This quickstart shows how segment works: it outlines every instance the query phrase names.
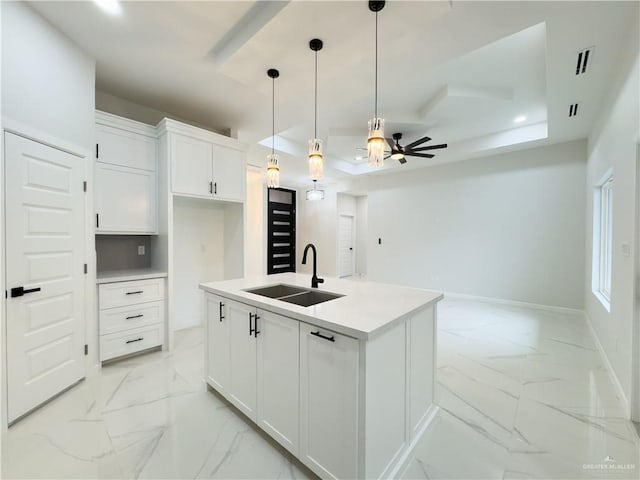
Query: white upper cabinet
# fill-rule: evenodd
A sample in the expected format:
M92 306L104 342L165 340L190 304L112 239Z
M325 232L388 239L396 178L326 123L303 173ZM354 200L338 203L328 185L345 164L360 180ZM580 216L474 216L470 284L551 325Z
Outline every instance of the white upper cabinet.
M152 171L156 171L156 139L142 134L97 123L96 126L96 140L98 147L96 154L97 161L127 167Z
M95 218L95 232L101 234L157 234L157 142L154 128L150 126L102 112L96 112L96 159L94 176L95 184L94 196Z
M171 163L172 189L174 193L194 195L209 196L213 193L212 178L212 167L213 145L209 142L177 134L171 136Z
M232 148L216 145L213 151L213 166L214 196L221 199L230 200L243 201L246 180L245 175L245 152Z
M158 126L160 142L165 142L166 148L160 150L168 153L171 179L170 184L172 193L179 195L190 196L236 202L245 202L246 166L246 147L234 139L210 132L169 119L164 119Z

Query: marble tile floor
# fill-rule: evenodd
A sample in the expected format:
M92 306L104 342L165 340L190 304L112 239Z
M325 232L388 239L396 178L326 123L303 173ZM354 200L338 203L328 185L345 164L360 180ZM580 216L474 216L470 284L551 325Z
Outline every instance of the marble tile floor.
M437 403L442 407L403 472L403 478L506 479L640 479L640 441L632 423L624 418L622 407L583 316L458 299L447 299L439 305L438 372ZM220 398L203 387L202 330L198 328L178 332L174 352L156 352L113 363L10 428L1 438L1 479L36 478L69 479L118 478L165 479L209 478L245 479L314 478L313 474L241 417Z

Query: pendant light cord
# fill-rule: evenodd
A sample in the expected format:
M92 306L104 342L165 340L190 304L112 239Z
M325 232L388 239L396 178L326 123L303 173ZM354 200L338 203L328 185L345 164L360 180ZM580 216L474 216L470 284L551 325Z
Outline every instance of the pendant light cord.
M378 118L377 101L377 97L378 91L377 93L378 79L378 13L376 10L375 17L375 95L374 99L375 104L374 109L374 118Z
M275 78L272 78L272 156L275 152Z
M315 52L315 94L314 115L314 139L317 139L317 80L318 72L317 74L318 69L317 62L317 49Z

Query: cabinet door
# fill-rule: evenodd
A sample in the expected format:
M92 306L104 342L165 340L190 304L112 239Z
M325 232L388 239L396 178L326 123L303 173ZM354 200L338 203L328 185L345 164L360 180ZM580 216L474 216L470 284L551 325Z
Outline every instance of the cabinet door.
M156 197L156 176L155 172L124 167L96 162L95 167L95 191L96 233L155 233L157 228Z
M257 340L257 424L289 451L296 455L298 454L299 420L299 321L269 312L258 310L259 316L258 322L259 334Z
M245 173L245 152L230 148L216 145L214 148L213 161L214 196L222 199L244 201L246 180Z
M96 124L96 141L98 145L97 154L97 161L110 164L152 171L156 171L156 139L140 134L100 124Z
M213 145L205 141L177 134L171 132L171 167L172 189L174 193L178 193L211 197L213 193L212 170Z
M226 315L227 311L226 300L220 297L210 294L206 294L206 337L207 341L206 356L206 369L207 381L220 393L226 395L229 384L230 374L230 353L229 320Z
M227 399L252 420L256 422L256 338L250 331L250 326L255 324L254 316L256 312L256 308L226 299L226 311L230 333L230 379Z
M300 322L300 393L301 427L300 457L315 473L324 478L357 478L358 404L358 340L325 330Z

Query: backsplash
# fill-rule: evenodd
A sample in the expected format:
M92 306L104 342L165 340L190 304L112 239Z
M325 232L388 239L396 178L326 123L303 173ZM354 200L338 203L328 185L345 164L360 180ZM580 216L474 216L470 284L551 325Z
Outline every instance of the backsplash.
M150 249L151 245L150 236L146 235L96 235L96 246L97 272L118 270L150 268L151 264L151 260ZM144 247L144 254L139 254L139 247Z

